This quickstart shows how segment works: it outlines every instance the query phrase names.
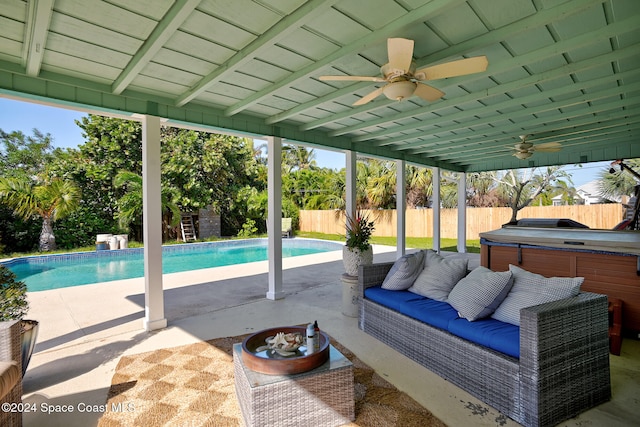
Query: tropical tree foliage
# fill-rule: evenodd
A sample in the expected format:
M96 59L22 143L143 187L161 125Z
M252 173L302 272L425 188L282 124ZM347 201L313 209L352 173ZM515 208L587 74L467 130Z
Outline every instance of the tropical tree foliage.
M527 206L538 196L544 191L562 179L570 180L570 176L558 166L552 166L539 170L535 168L531 169L508 170L497 181L499 194L505 199L507 204L512 210L511 222L517 221L517 215L520 210Z
M618 167L612 168L611 169L607 168L600 173L600 196L606 199L616 199L622 196L632 196L634 193L635 186L640 185L640 181L634 177L632 173L625 171ZM630 159L623 162L638 173L640 173L640 159Z
M117 200L118 211L116 215L119 225L122 230L127 230L133 225L133 232L134 236L141 236L142 232L141 228L142 224L143 202L142 194L143 182L143 177L137 174L127 171L120 171L114 179L114 186L118 188L125 188L126 193ZM177 197L175 188L171 187L163 186L161 190L161 203L163 214L163 236L165 240L172 236L169 234L170 227L175 227L179 224L181 211L175 201Z
M485 207L504 206L505 202L499 194L497 187L498 183L496 171L491 171L487 172L472 173L467 175L467 202L469 206L478 207Z
M7 132L0 129L0 176L6 178L34 179L42 173L45 166L53 156L52 139L50 135L46 135L34 128L32 136L26 136L21 131ZM14 215L13 209L5 204L0 204L0 246L5 252L20 251L30 251L36 249L39 234L41 230L41 224L31 219L25 220Z
M51 232L61 236L57 239L65 248L92 244L95 234L128 232L135 239L141 239L142 215L142 129L138 122L90 115L77 122L87 141L76 149L53 149L50 136L35 130L33 136L28 137L18 132L8 133L0 131L0 171L3 179L36 178L25 190L42 185L69 183L84 190L74 211L52 224ZM255 146L252 140L189 130L162 127L161 132L161 184L165 238L171 238L179 212L197 212L200 208L211 207L221 214L223 235L247 235L266 232L267 202L267 153L263 145ZM472 173L467 175L467 203L471 206L511 206L514 221L519 210L531 203L550 204L553 195L562 194L570 204L575 191L567 175L557 167L538 170ZM282 171L283 215L293 218L296 227L300 209L344 209L346 193L346 169L337 170L317 167L314 150L299 145L284 145L282 152ZM360 209L394 209L396 204L397 162L358 157L356 172L356 202ZM408 165L406 169L406 200L408 208L433 207L433 169ZM6 197L0 207L0 232L24 243L28 235L37 236L36 217L45 218L36 212L29 218L14 215L18 210ZM458 174L441 170L440 207L456 207L458 202ZM627 189L633 185L616 182L612 186Z
M307 149L306 147L297 145L284 145L282 149L282 163L283 173L289 173L296 170L303 170L316 169L317 165L315 159L315 153L313 149Z
M73 183L59 179L54 179L48 182L35 185L28 178L0 178L0 200L13 209L15 214L25 220L37 214L42 220L42 227L39 242L39 248L42 252L56 249L55 237L52 226L53 222L68 215L77 208L81 195L80 189Z
M0 129L0 170L3 177L19 177L32 179L43 171L47 163L51 160L53 155L52 138L50 134L44 134L37 129L33 129L33 136L24 135L21 131L15 131L8 133Z

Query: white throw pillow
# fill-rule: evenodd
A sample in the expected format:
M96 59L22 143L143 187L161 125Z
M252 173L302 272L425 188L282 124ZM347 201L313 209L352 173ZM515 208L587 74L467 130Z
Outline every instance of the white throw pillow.
M495 272L485 267L479 266L456 284L449 294L447 302L458 311L459 316L468 320L472 321L486 317L492 314L507 296L513 284L512 275L511 271L499 272Z
M508 266L513 275L514 281L513 287L503 302L500 304L491 317L498 320L520 326L520 309L579 295L580 287L584 280L584 277L555 277L547 278L541 275L529 272L523 269L513 265Z
M423 268L425 255L425 251L420 251L415 253L404 255L396 261L388 273L383 282L381 287L388 290L405 290L412 286L416 278L421 272Z
M417 294L439 301L446 301L451 290L467 273L468 260L460 258L446 258L441 256L432 250L428 250L426 254L423 271L419 274L414 283L408 290Z

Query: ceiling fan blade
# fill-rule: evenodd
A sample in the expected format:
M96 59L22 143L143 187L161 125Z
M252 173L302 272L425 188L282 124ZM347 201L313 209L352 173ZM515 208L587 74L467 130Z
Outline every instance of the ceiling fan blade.
M400 38L388 38L388 55L389 63L388 65L391 70L401 70L403 74L408 72L411 66L414 47L414 41L412 40Z
M355 106L363 105L371 101L383 93L383 90L385 86L382 87L377 89L371 92L354 103L352 104Z
M535 149L536 152L556 152L561 151L561 148L544 148L540 149Z
M539 151L549 149L558 149L554 151L560 150L562 147L561 143L555 142L549 142L547 143L543 143L537 144L535 145L535 149Z
M481 72L486 70L488 63L486 56L479 56L477 57L469 58L426 67L420 69L415 72L414 75L417 79L424 80L432 80L459 76Z
M561 144L560 144L556 142L552 142L548 143L544 143L538 144L533 146L532 149L538 152L557 152L561 150L562 149Z
M413 94L427 101L432 102L437 100L444 96L444 92L440 91L440 90L430 86L422 83L418 83L416 88Z
M366 76L349 76L345 75L343 76L320 76L318 80L327 81L366 81L379 82L383 82L386 80L380 77Z

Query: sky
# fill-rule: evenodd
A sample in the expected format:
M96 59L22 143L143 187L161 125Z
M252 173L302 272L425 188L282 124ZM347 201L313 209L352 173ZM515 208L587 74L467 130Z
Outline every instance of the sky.
M6 132L21 131L26 135L33 135L32 131L35 127L44 134L49 133L52 137L54 146L62 148L75 148L85 142L80 128L74 122L87 114L73 110L14 100L0 97L0 129ZM608 169L610 161L584 164L580 167L576 165L568 165L563 169L572 175L572 180L575 188L592 180L598 179L602 170ZM345 153L314 148L317 166L338 169L345 167Z

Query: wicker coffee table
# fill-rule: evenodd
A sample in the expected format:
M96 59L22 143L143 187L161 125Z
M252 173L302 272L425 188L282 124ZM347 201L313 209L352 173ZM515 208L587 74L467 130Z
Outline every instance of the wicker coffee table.
M246 426L288 426L297 427L302 425L321 426L339 426L355 420L353 370L353 364L331 345L329 360L319 367L310 371L293 375L269 375L255 372L245 367L242 361L242 345L238 343L233 345L233 355L235 379L235 387L241 410Z

